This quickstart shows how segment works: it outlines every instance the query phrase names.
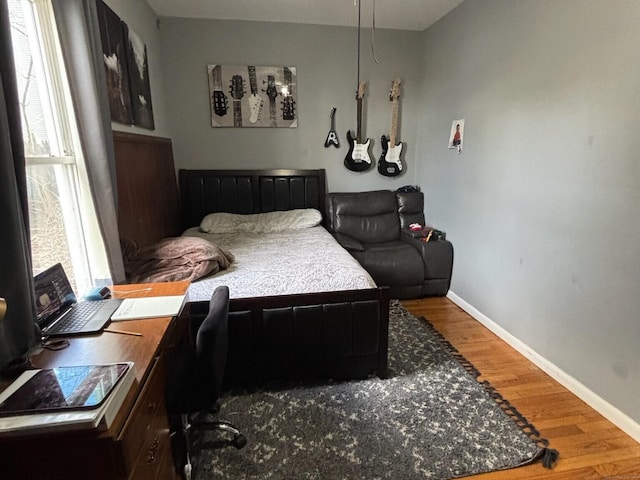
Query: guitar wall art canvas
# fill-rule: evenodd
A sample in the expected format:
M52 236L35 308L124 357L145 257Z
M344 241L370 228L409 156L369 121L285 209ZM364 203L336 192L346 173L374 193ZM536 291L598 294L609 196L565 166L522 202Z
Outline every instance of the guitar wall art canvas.
M296 66L275 67L248 65L243 66L214 64L207 66L209 89L209 100L212 127L270 127L293 128L298 127L297 102L297 79Z

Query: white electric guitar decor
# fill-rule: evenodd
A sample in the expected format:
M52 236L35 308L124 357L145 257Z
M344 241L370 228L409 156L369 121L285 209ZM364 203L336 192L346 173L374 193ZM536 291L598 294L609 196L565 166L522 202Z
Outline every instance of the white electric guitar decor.
M397 79L392 82L389 98L392 103L392 119L390 136L389 141L383 134L381 141L383 151L378 163L378 169L379 173L385 176L393 177L399 175L403 169L403 164L400 157L402 150L402 142L396 144L396 140L398 113L398 103L400 79Z
M260 119L262 111L263 104L263 100L258 94L258 89L256 75L256 66L248 66L248 69L250 81L250 87L251 93L248 97L249 109L250 114L249 121L252 123L256 123Z
M355 140L351 135L351 130L347 131L347 137L350 147L344 161L345 167L350 170L359 172L364 171L371 167L372 163L368 151L371 139L367 139L363 144L362 139L361 129L362 119L362 100L364 96L364 91L366 83L360 80L356 94L357 106L357 134Z

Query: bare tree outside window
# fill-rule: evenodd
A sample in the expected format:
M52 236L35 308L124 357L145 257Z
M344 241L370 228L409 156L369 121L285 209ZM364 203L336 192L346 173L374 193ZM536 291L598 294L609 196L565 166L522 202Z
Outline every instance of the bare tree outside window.
M32 52L38 40L30 37L34 30L30 11L25 11L23 2L19 0L8 0L11 17L12 39L16 68L16 73L22 118L23 136L27 166L26 170L29 207L29 215L33 269L35 274L58 262L62 264L75 290L77 286L67 236L61 191L67 176L63 170L74 167L70 165L59 164L55 157L64 156L64 152L60 152L59 141L50 138L49 132L55 135L55 122L44 76L44 68L39 52Z

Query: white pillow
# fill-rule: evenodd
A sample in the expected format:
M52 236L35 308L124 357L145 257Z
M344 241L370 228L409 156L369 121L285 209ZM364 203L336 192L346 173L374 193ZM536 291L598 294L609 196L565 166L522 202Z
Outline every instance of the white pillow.
M200 225L200 230L207 233L267 233L308 228L321 224L322 216L318 210L314 209L293 209L295 210L269 212L265 213L244 215L227 213L213 213L206 216L202 221Z

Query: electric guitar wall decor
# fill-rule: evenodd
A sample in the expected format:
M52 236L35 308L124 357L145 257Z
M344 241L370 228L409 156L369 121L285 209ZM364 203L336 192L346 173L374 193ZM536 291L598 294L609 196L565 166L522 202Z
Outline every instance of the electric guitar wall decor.
M249 121L251 123L256 123L260 119L262 111L263 104L263 100L258 94L258 89L256 75L256 66L248 66L249 77L251 94L248 96L249 112L250 112Z
M329 147L331 145L335 146L336 148L340 148L340 143L335 130L335 115L336 109L337 108L333 107L330 114L331 122L331 127L329 131L324 144L325 148Z
M284 79L283 84L281 88L281 92L283 96L282 107L282 118L287 121L294 120L295 116L295 103L292 97L291 91L292 87L292 72L288 67L284 67L283 71L284 75Z
M364 91L366 83L360 80L356 94L357 106L357 132L355 140L351 135L351 131L347 130L347 139L349 143L349 150L345 158L344 163L345 167L350 170L359 172L364 171L371 167L372 163L368 151L371 139L367 139L363 144L362 139L361 129L362 119L362 100L364 96Z
M393 177L399 175L403 169L403 164L400 157L402 150L402 142L396 144L396 140L398 113L398 104L400 79L397 79L392 82L389 98L392 103L392 115L391 130L389 140L383 135L381 141L383 151L378 163L378 169L379 173L385 176Z
M242 117L241 100L244 95L244 83L241 75L233 75L231 80L230 93L233 100L233 112L234 118L233 127L242 127Z
M277 127L276 114L276 104L275 100L278 94L276 87L275 81L275 77L272 75L267 75L267 86L266 93L269 99L270 119L270 127Z
M212 101L213 103L213 110L215 114L219 116L223 116L227 114L228 108L228 100L222 89L222 79L221 66L217 65L212 69L213 89Z

